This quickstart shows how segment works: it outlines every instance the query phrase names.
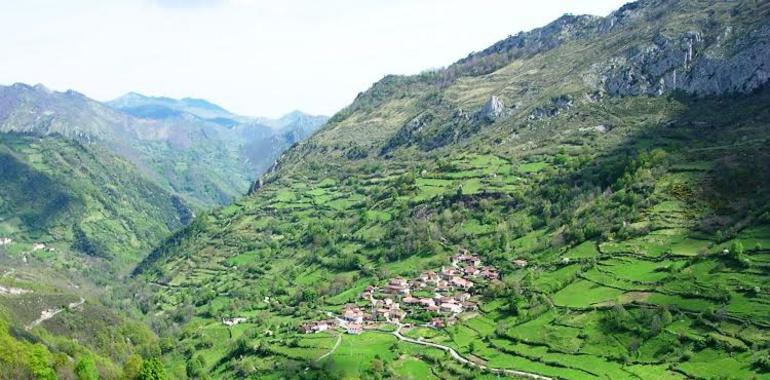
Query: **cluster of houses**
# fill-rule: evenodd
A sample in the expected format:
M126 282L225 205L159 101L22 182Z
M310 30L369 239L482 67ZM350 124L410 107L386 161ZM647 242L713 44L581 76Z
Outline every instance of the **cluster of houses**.
M361 333L364 328L371 327L383 322L392 323L400 323L407 315L424 313L433 316L428 326L440 328L453 324L460 312L477 310L477 304L472 299L472 294L475 283L481 281L492 281L500 278L496 268L483 265L479 256L461 248L451 260L451 265L442 267L440 271L427 271L412 279L392 278L385 285L378 287L371 285L362 292L361 298L369 301L370 306L365 307L352 304L346 305L340 317L334 319L312 322L303 326L302 330L307 333L321 332L337 327L341 327L351 334Z

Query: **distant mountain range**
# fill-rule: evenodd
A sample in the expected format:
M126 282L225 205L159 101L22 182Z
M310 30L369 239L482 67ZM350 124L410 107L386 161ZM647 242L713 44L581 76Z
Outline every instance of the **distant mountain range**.
M260 119L273 125L268 127L257 119L237 115L204 100L148 97L133 92L108 103L99 102L75 91L56 92L40 85L17 84L0 87L0 237L17 241L21 253L34 243L47 244L60 252L53 263L48 260L44 267L65 267L73 264L83 272L93 265L104 265L103 273L119 272L143 257L153 244L191 221L195 213L228 203L234 198L246 193L252 181L268 169L285 149L305 138L325 122L326 118L293 112L278 120Z
M0 132L14 132L40 136L59 135L85 143L102 145L111 151L129 160L165 188L180 195L193 205L204 208L213 205L227 203L234 197L244 193L252 181L268 168L283 150L308 136L327 120L325 116L312 116L296 111L278 119L252 118L235 114L205 100L189 98L179 99L147 96L132 92L112 101L101 103L75 91L57 92L40 85L31 86L19 83L9 86L0 86Z

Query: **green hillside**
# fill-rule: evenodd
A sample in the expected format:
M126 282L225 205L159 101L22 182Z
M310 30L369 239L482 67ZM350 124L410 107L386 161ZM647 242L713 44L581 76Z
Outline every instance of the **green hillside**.
M256 378L494 378L514 370L555 378L768 378L770 337L768 277L770 258L770 150L770 90L766 88L770 6L764 1L727 2L682 0L633 2L605 18L568 15L541 29L515 35L443 69L414 76L389 76L373 85L311 138L292 149L252 187L250 196L202 217L154 251L136 270L136 300L164 338L177 343L164 352L165 365L175 377ZM332 329L315 334L300 333L300 326L339 314L351 302L369 313L371 300L361 294L371 285L383 290L395 276L414 281L425 271L440 271L461 248L478 254L484 266L500 271L499 280L472 274L471 303L458 315L412 306L404 295L394 297L408 313L402 322L418 327L398 328L380 318L358 335ZM415 297L432 297L433 287L411 291ZM439 345L473 364L466 364L437 346L423 347L424 341ZM450 327L421 327L436 317Z
M88 259L108 259L113 266L130 264L140 259L153 243L190 222L193 214L178 197L167 192L136 171L131 164L97 147L84 145L64 139L51 137L40 138L8 134L0 135L1 174L0 199L0 235L14 241L5 247L14 256L40 256L41 260L61 261L62 266L75 264L66 262L66 257L55 252L79 251ZM47 247L32 255L26 253L35 243L43 244Z
M232 114L218 106L199 99L177 99L147 97L133 93L107 103L101 103L72 90L64 92L52 91L41 85L31 86L18 83L10 86L0 86L0 132L45 136L58 135L83 143L98 145L129 161L144 174L166 190L178 195L195 208L203 210L230 203L233 198L243 196L256 176L268 169L279 155L292 144L305 138L326 121L324 116L315 117L299 113L288 114L274 129L249 118Z
M130 318L118 302L112 302L112 287L120 284L130 268L143 258L154 244L190 222L193 213L179 197L168 192L137 171L132 164L95 145L84 144L60 137L38 137L3 133L0 137L0 379L41 379L72 378L82 370L97 371L102 378L120 378L126 371L140 370L144 359L159 355L158 339L147 326Z

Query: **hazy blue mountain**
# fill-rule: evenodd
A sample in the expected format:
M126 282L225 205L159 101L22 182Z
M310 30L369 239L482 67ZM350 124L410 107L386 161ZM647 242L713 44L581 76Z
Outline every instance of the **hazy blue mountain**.
M181 195L192 204L201 207L227 203L247 191L250 183L270 166L282 151L296 142L308 136L325 121L326 117L317 117L295 112L274 122L279 128L264 125L255 119L234 114L219 106L202 99L154 97L131 93L104 104L72 90L63 92L52 91L41 85L32 86L19 83L9 86L0 86L0 132L14 132L40 136L59 135L83 143L98 144L131 161L143 172L165 188Z

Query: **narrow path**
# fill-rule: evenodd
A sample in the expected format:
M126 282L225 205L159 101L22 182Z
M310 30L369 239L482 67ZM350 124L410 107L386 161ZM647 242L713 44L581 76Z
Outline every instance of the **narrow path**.
M325 354L321 356L317 359L317 361L321 361L321 360L335 352L341 343L342 337L342 333L339 333L338 336L337 340L335 344L331 350Z
M452 357L454 359L462 364L466 364L480 369L489 371L496 374L502 374L515 376L525 378L540 380L552 380L552 378L528 372L508 369L504 369L488 367L471 361L462 356L452 348L444 345L413 339L403 336L400 332L402 325L398 323L398 328L392 333L398 339L410 343L437 348L449 353Z
M40 317L25 327L26 330L30 330L34 327L52 318L61 312L65 310L65 308L54 309L56 310L51 309L43 310ZM79 307L85 303L85 299L81 297L79 302L70 303L67 308L72 309Z

